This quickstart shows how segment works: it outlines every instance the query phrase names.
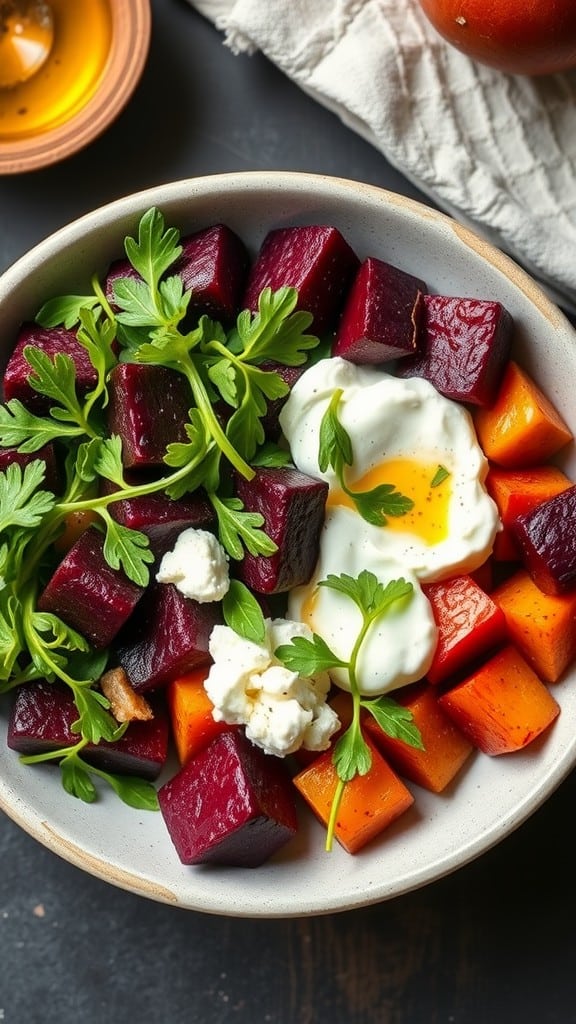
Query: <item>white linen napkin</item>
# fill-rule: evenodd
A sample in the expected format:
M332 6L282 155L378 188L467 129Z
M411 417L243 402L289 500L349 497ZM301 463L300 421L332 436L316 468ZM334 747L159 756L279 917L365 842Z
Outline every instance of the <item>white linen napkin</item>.
M536 78L506 75L470 60L446 44L429 24L414 0L188 0L225 33L225 41L236 53L261 51L291 79L382 152L386 159L442 208L509 253L545 284L555 299L576 310L576 72Z

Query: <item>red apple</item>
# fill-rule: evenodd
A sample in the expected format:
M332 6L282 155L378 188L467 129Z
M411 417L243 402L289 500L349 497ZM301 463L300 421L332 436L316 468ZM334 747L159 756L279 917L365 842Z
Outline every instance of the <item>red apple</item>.
M483 63L512 74L539 75L566 70L576 66L576 0L419 0L422 9L436 29L448 42L467 55Z

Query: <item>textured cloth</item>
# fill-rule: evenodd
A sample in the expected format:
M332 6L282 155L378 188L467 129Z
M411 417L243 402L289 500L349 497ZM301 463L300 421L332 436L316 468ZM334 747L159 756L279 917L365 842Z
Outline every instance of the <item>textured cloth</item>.
M506 75L474 62L446 44L427 21L415 0L188 0L225 33L225 41L236 53L261 51L291 79L382 152L385 158L441 207L509 253L548 286L554 298L576 309L576 71L537 79Z

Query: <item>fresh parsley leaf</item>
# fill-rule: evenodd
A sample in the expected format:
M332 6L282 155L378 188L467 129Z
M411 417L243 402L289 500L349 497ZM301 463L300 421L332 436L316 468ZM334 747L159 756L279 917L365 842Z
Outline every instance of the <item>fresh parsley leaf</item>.
M289 450L282 448L273 442L265 442L255 453L250 461L251 465L255 467L274 468L293 465L292 455Z
M334 654L324 640L318 634L313 634L312 639L295 635L288 644L282 645L275 650L275 656L291 671L298 672L301 676L310 677L318 672L327 671L336 667L347 667L347 662L340 659Z
M414 501L395 489L394 485L388 484L381 484L369 491L361 492L351 490L347 492L353 499L359 512L363 519L374 526L381 527L386 525L388 517L402 517L414 507Z
M260 605L249 589L239 580L231 579L229 589L222 602L222 609L225 623L242 637L256 643L261 643L265 640L266 630L264 616Z
M331 467L339 478L343 475L345 466L352 466L353 460L352 441L338 418L338 410L342 394L342 389L336 389L322 418L319 433L319 445L318 462L320 470L323 474Z
M0 405L0 444L4 447L16 447L20 453L32 453L37 451L47 444L57 439L61 441L76 438L84 434L84 429L78 425L61 423L55 418L38 416L30 411L17 399L11 399L4 405Z
M273 555L277 550L277 545L261 528L264 523L264 518L260 513L245 511L243 503L239 498L221 498L211 491L208 496L213 506L217 516L220 542L228 554L235 560L241 560L244 556L244 547L253 555Z
M358 775L362 776L368 773L372 763L371 752L359 728L353 724L337 739L333 752L333 761L340 779L344 782L349 782Z
M97 791L90 777L88 770L79 757L75 756L70 756L62 758L60 765L62 784L67 793L87 803L93 803L97 798Z
M157 208L151 208L141 218L138 229L138 240L131 237L125 238L125 249L127 257L134 268L149 286L156 289L162 276L181 254L182 248L179 242L179 232L173 227L166 229L164 217Z
M440 464L438 466L430 484L431 488L436 488L447 479L450 475L450 471Z
M38 489L45 477L45 463L41 460L33 460L23 468L18 463L11 463L4 471L0 472L0 532L16 527L27 529L32 529L38 526L46 514L51 510L55 503L55 497L51 492Z
M81 427L85 432L89 432L84 409L76 393L76 370L74 362L70 356L64 353L56 353L53 358L42 350L31 345L24 347L24 356L34 372L28 378L29 384L39 393L53 399L57 404L51 410L51 416L62 422L72 423Z
M313 321L311 313L295 310L298 298L296 288L284 287L274 292L269 288L264 288L259 297L258 312L253 314L248 310L242 311L237 319L236 327L229 340L229 347L232 352L240 354L243 360L254 364L270 360L274 360L288 366L300 366L306 361L308 352L319 344L318 337L304 333Z
M367 710L374 718L382 730L390 737L401 740L410 746L421 750L425 750L420 731L414 723L412 714L409 709L403 707L391 698L384 695L372 700L361 700L361 706Z
M69 295L53 298L44 303L36 316L36 322L41 326L47 328L63 325L70 330L80 321L81 311L89 309L94 309L100 302L98 295L81 296L75 295Z
M149 571L146 566L154 561L154 555L150 548L147 535L134 529L127 527L113 519L106 509L98 510L105 521L106 531L103 552L107 563L114 569L122 569L126 576L133 582L142 587L148 586L149 578Z

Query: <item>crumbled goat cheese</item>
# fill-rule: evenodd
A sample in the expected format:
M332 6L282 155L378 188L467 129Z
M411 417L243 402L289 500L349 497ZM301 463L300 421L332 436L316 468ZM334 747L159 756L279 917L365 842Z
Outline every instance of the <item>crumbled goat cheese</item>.
M270 754L283 757L302 747L319 752L328 748L331 737L340 726L338 716L326 702L331 680L325 671L312 677L304 677L287 669L273 654L281 644L289 643L294 636L313 637L306 624L281 619L267 620L265 641L261 644L244 639L228 626L218 625L212 630L209 647L213 662L204 685L207 694L214 706L213 716L216 721L244 725L247 738Z
M157 581L163 583L173 583L182 594L201 603L220 601L227 593L230 585L227 555L222 546L213 534L204 530L190 528L185 530L178 536L174 548L163 556L156 577Z

